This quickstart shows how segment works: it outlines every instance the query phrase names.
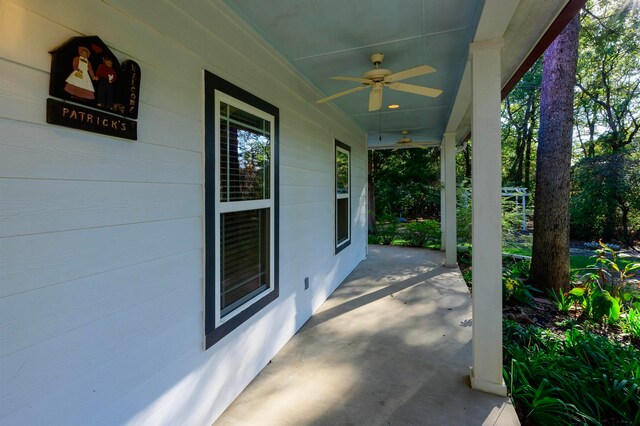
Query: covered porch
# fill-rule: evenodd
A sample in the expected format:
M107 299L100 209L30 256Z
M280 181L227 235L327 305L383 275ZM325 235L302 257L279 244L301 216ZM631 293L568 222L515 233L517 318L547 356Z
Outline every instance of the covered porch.
M475 391L470 388L468 370L472 356L472 320L471 297L458 268L443 267L444 253L422 249L385 246L369 246L369 255L251 383L217 421L215 425L311 425L362 424L372 425L421 424L473 424L504 425L519 424L515 411L505 397Z

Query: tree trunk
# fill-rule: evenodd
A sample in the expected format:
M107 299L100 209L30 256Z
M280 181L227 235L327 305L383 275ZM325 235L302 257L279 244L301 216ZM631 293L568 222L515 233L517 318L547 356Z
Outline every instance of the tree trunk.
M533 136L534 128L536 124L536 110L539 106L533 105L532 112L530 119L529 128L526 140L525 154L524 171L524 185L529 191L531 188L531 156L533 140Z
M464 166L464 177L470 180L471 178L471 147L469 143L466 148L463 152Z
M573 120L573 93L575 84L578 47L578 37L580 26L579 16L577 14L545 52L541 91L539 141L536 168L536 177L533 244L531 270L532 285L543 291L567 289L569 285L569 204L570 172Z

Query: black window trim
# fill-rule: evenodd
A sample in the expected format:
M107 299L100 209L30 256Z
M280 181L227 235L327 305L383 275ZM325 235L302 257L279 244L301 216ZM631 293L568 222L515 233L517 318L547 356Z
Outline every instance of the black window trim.
M279 109L273 105L206 70L204 70L204 80L205 86L204 113L205 171L204 175L205 197L205 252L204 256L205 266L205 276L204 280L205 294L204 318L205 326L205 349L209 348L226 336L273 301L279 297ZM260 299L232 318L216 327L215 320L215 282L216 272L215 267L216 251L215 238L216 234L215 221L215 182L216 178L215 138L217 129L220 124L215 121L216 90L270 114L274 117L273 142L274 140L272 166L274 170L273 191L271 195L273 200L274 230L273 228L274 250L272 254L274 262L274 274L273 291Z
M334 255L336 255L352 244L351 243L351 197L351 147L348 145L334 138L334 183L333 187L334 209L334 243L335 251ZM337 187L337 148L340 148L348 152L349 156L348 171L348 203L349 207L348 216L348 239L339 245L337 240L338 214L337 216L338 206L338 200L336 191Z

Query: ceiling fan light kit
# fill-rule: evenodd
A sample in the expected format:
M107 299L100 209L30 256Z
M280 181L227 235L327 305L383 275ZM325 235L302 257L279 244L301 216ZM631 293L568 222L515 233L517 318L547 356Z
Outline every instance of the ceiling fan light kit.
M375 68L365 72L361 78L342 76L331 77L331 79L337 80L357 82L363 84L361 86L341 92L335 94L318 100L317 103L324 103L345 95L365 89L370 87L370 92L368 108L368 112L379 111L382 107L382 91L385 86L390 89L430 97L438 97L443 90L403 83L398 83L398 81L410 78L435 72L434 68L427 65L422 65L395 73L388 69L379 68L385 56L380 53L375 53L369 57Z

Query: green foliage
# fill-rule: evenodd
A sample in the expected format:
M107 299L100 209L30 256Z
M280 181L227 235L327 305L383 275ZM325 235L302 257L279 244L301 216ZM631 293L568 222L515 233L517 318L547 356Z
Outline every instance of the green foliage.
M602 321L605 317L614 322L618 321L625 306L630 307L640 299L640 293L637 285L629 280L634 276L634 271L640 268L640 263L627 263L621 264L617 253L600 241L601 248L596 251L595 261L588 272L581 277L581 282L568 293L567 298L572 301L578 303L582 306L584 315L596 321Z
M530 260L518 259L513 259L508 261L503 261L503 301L506 303L513 303L530 306L534 306L534 293L541 293L537 289L526 283L529 274L530 264Z
M632 143L640 124L638 117L640 102L640 88L638 84L638 71L640 67L640 10L635 3L627 0L600 0L588 2L582 15L577 72L577 83L578 89L575 100L575 117L577 134L583 156L588 157L615 152Z
M456 190L458 202L456 213L456 231L458 235L458 240L466 243L471 244L471 219L472 215L471 206L471 191L468 187L468 181L463 181Z
M521 234L522 218L522 214L521 207L516 208L513 199L505 199L502 200L502 239L504 244L511 246L519 244L523 242L530 244L530 238ZM471 192L467 181L463 181L457 188L457 234L459 241L471 243L472 235L472 213Z
M640 268L640 263L625 263L623 267L619 261L620 259L618 253L600 241L601 248L596 251L595 262L593 267L597 269L596 273L589 276L590 279L596 281L599 287L609 291L614 297L620 297L624 294L629 294L638 288L629 282L635 275L634 271Z
M397 219L388 214L383 216L373 229L369 236L369 243L377 244L414 247L439 248L440 242L440 223L435 220L428 220L412 222L400 224Z
M400 237L407 241L409 246L418 247L425 247L431 244L438 243L440 242L441 236L440 223L435 220L426 220L424 221L412 222L404 224L399 231Z
M632 334L636 339L640 339L640 307L638 308L631 308L623 318L620 323L621 328L623 332Z
M374 227L372 234L369 235L369 242L373 242L376 244L389 245L394 239L396 235L399 225L397 219L390 214L387 213L380 216Z
M396 217L401 216L412 219L438 216L440 209L440 190L439 149L405 149L396 151L373 151L371 160L374 167L373 177L376 199L376 213L378 217L388 212L394 212Z
M578 303L582 306L583 312L587 317L596 321L601 321L606 317L613 322L619 319L621 308L621 302L620 298L614 297L607 291L594 286L586 285L581 287L576 287L569 291L568 295L569 299Z
M606 420L614 424L638 424L640 420L640 351L631 346L624 346L599 336L573 329L568 330L563 339L546 330L533 326L524 326L512 321L504 320L504 375L516 408L528 423L544 425L599 424Z
M574 114L576 146L572 180L571 217L571 231L574 238L586 239L599 238L617 238L629 243L640 236L640 166L638 162L638 132L640 128L640 90L638 75L640 68L640 8L626 0L588 1L582 15L577 76L577 90L574 102L575 110Z
M501 114L502 120L501 132L503 165L503 183L507 186L514 186L530 188L535 174L535 162L536 152L534 144L537 140L539 123L539 108L540 88L542 73L542 61L540 58L525 74L503 101Z
M552 293L552 298L554 299L554 303L558 311L564 314L568 313L570 309L574 302L572 298L571 298L563 292L559 290L557 293L555 292Z
M534 297L533 292L540 292L532 286L524 283L522 280L514 278L508 278L503 276L503 298L505 302L510 303L514 302L523 305L534 306Z
M571 223L571 231L574 238L589 240L596 236L601 236L608 239L615 238L627 240L640 230L640 161L632 158L629 154L622 152L581 159L573 168L573 174L570 205Z

